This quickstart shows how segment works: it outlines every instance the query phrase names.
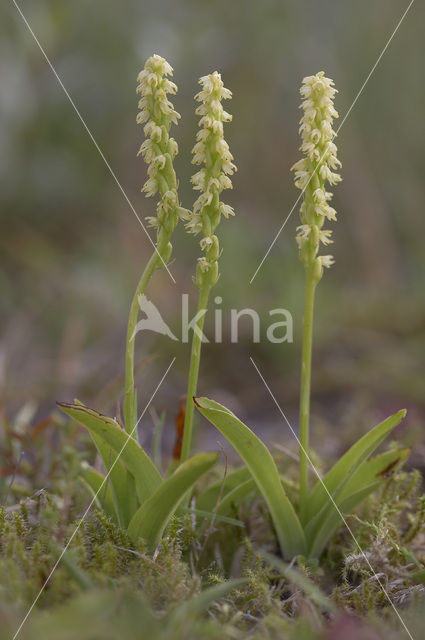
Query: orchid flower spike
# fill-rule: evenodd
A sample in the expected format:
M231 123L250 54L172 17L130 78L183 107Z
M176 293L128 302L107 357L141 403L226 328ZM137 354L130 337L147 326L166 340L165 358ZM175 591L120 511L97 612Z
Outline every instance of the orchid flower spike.
M167 96L176 94L177 86L166 77L172 76L173 72L172 68L165 59L158 55L154 55L147 59L143 70L139 73L137 91L141 96L138 105L140 110L137 116L137 123L144 125L144 132L146 139L141 146L139 151L148 165L148 179L141 190L149 197L153 196L159 191L160 200L157 206L156 216L147 219L150 226L158 229L158 245L164 237L170 236L180 217L187 217L187 211L180 207L177 190L177 180L173 165L173 161L178 152L177 142L170 135L171 124L177 124L180 114L175 111L173 105Z
M303 100L300 107L303 111L299 130L302 140L301 151L306 155L291 168L295 173L295 185L303 192L303 202L300 209L301 225L297 229L296 239L300 249L300 257L306 268L311 270L317 283L323 275L323 267L330 267L334 262L332 255L318 256L320 244L327 245L332 243L331 230L322 230L325 220L336 221L336 211L329 204L333 194L326 190L326 182L333 186L342 180L336 170L342 165L337 157L337 148L333 141L336 134L332 128L333 120L339 116L332 102L337 91L334 87L334 82L321 72L315 75L304 78L300 91Z
M200 289L205 285L213 286L218 278L218 259L220 254L219 241L214 232L220 221L222 215L226 218L235 214L233 208L219 200L223 190L232 188L231 175L237 170L223 133L223 123L231 122L232 116L223 109L222 100L232 98L231 91L225 88L219 73L216 71L211 74L200 78L199 83L203 89L194 97L200 103L196 110L196 114L201 116L199 123L200 129L197 135L197 141L192 151L193 155L192 163L203 167L190 178L194 189L201 192L194 204L193 211L189 216L186 227L189 232L195 234L202 233L200 245L205 254L199 258L195 282Z

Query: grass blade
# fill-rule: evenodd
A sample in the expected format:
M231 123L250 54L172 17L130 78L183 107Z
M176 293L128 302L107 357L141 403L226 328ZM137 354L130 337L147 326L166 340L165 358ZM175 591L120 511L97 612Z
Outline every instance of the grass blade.
M422 570L415 572L412 574L412 578L415 582L424 584L425 586L425 570Z
M334 604L313 581L299 571L291 567L277 557L267 553L261 553L262 557L271 565L282 573L286 578L300 589L314 602L323 610L334 614L337 610Z
M54 550L61 564L67 571L71 579L80 587L81 591L87 592L93 590L94 585L85 571L79 566L78 561L73 552L67 551L64 554L61 549L55 545Z
M209 420L229 441L244 461L264 498L270 510L283 555L289 559L297 555L306 553L307 547L304 533L297 515L282 486L276 465L268 449L260 439L230 411L218 403L207 398L196 398L195 403L201 414Z
M170 621L177 622L184 621L189 616L198 615L203 612L214 602L224 597L236 589L242 586L249 581L245 578L238 578L209 587L194 597L184 602L169 614Z

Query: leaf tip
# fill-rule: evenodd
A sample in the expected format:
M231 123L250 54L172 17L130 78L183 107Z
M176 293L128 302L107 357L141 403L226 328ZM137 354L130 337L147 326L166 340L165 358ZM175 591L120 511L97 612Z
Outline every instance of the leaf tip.
M69 408L73 405L72 404L65 402L60 401L56 401L56 405L61 408Z

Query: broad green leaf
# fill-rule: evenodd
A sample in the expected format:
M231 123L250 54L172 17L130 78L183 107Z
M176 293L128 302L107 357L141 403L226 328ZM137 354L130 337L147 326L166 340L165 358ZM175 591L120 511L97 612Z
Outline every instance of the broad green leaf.
M260 439L230 411L218 403L207 398L196 398L195 403L201 414L205 417L223 434L236 450L243 460L248 468L267 504L275 527L283 555L287 558L291 558L299 554L305 554L307 549L304 533L296 513L281 484L279 474L275 462L268 449Z
M81 478L90 491L91 495L96 497L96 501L97 507L103 509L107 515L115 521L117 520L115 509L113 496L109 477L104 483L104 477L94 469L88 463L83 463L81 467Z
M343 500L359 490L377 481L381 482L387 478L391 474L402 466L408 457L410 452L408 447L403 449L392 449L376 456L362 463L352 475L341 491L338 495L338 499Z
M309 522L315 515L321 511L330 498L323 484L324 483L329 493L334 496L348 480L361 463L369 457L406 415L406 410L402 410L383 421L362 437L346 452L323 478L323 483L318 481L311 492L306 503L306 510L301 512L301 519L304 524Z
M107 445L113 449L127 469L134 477L137 494L141 503L152 495L162 483L161 475L149 457L136 441L120 427L116 421L89 408L78 404L57 403L60 408L68 415L82 424L96 438L101 438Z
M131 520L128 529L128 533L133 542L142 537L152 546L158 543L164 530L179 504L187 492L203 474L207 472L219 460L219 455L215 453L206 453L197 455L180 465L172 475L166 479L153 495L142 504Z
M353 474L334 500L335 505L331 500L318 515L309 522L305 530L310 549L310 556L314 558L319 557L331 537L340 525L343 517L349 514L381 485L390 472L400 467L405 461L409 454L409 449L388 451L362 463L355 473Z
M113 449L99 436L93 432L89 432L90 436L98 451L101 457L111 485L115 508L120 526L126 528L131 518L132 514L131 508L129 491L133 488L134 492L134 478L132 487L130 482L129 473L126 468Z
M320 529L310 530L306 533L313 535L313 539L309 547L309 558L319 558L333 534L340 525L342 521L341 513L344 518L352 512L354 508L364 500L380 486L380 480L364 488L353 494L338 504L338 510L334 508L333 512L329 514L328 518L320 525Z
M137 499L135 488L134 479L127 470L121 459L117 459L117 455L110 445L92 430L88 432L103 462L105 468L105 472L108 476L108 482L111 488L115 511L118 520L118 524L123 528L127 527L132 516L140 504L138 504L133 508L132 502ZM76 398L73 403L79 407L85 408L83 403Z
M224 498L226 494L227 494L242 483L251 478L250 470L245 466L229 473L212 484L198 497L196 503L198 508L207 511L213 511L217 504L220 495Z

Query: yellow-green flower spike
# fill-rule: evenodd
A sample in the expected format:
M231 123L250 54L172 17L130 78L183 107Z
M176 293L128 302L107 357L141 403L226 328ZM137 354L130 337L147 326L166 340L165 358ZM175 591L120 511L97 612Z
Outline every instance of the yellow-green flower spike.
M323 275L323 267L330 267L334 262L332 255L318 256L320 243L326 246L332 242L331 237L332 231L323 229L325 220L336 221L336 210L329 205L332 195L326 188L326 183L334 185L341 181L340 175L334 171L342 165L336 156L337 148L333 141L335 133L332 127L333 120L339 116L332 102L337 92L331 79L326 78L323 71L318 74L304 78L300 92L303 99L301 106L303 110L299 131L302 139L301 151L306 155L291 168L295 173L295 185L303 191L303 202L300 209L300 214L302 225L298 227L296 239L300 249L300 257L306 268L312 271L317 283Z
M138 76L137 92L140 96L138 107L137 122L143 125L146 138L139 150L148 166L148 179L141 190L149 197L159 193L160 197L155 216L147 218L149 226L157 228L157 237L153 254L149 260L141 276L131 303L127 330L124 410L125 429L131 433L136 423L137 406L134 373L135 332L139 310L139 298L145 291L153 274L156 270L166 266L172 251L171 239L173 231L177 224L179 217L187 218L188 212L180 207L177 186L177 180L173 165L173 161L178 152L177 142L170 136L171 123L177 124L180 115L175 111L173 105L167 96L177 93L177 86L167 78L172 75L172 68L165 59L158 55L154 55L147 59L143 69Z
M173 165L173 161L178 152L178 146L174 138L170 137L170 128L172 123L177 124L180 116L167 96L176 94L177 86L166 77L173 74L172 68L165 59L158 55L152 55L146 62L143 70L139 73L137 91L141 96L138 105L140 110L137 116L137 122L144 125L144 133L147 139L142 144L139 151L148 165L148 179L141 190L149 197L154 196L158 191L161 197L157 207L156 216L147 218L149 225L158 229L158 244L164 236L169 236L176 225L179 217L187 216L187 212L179 206L176 176Z
M216 71L211 74L200 78L201 91L195 96L195 100L200 103L196 110L196 114L201 116L195 145L192 151L193 155L192 164L203 166L191 179L194 189L201 192L194 204L193 211L189 214L186 227L190 233L196 234L201 233L200 247L204 254L197 260L195 283L199 290L198 311L196 329L193 334L181 458L182 463L189 457L191 448L194 407L193 398L196 394L202 343L201 337L211 289L219 278L218 261L220 254L219 240L215 233L222 215L226 218L234 214L233 208L220 200L221 193L226 189L232 188L231 176L236 170L228 145L224 138L223 124L232 121L232 116L223 109L222 100L232 98L231 91L225 88L219 73Z
M218 259L220 254L219 241L214 233L222 215L226 218L235 214L232 207L220 201L220 196L223 190L232 188L231 175L237 170L223 133L223 123L231 122L232 116L223 109L222 100L231 98L231 91L225 88L219 73L215 72L199 79L202 90L194 97L200 104L196 110L196 114L201 116L199 123L200 129L197 135L197 141L192 151L193 155L192 164L204 166L190 179L194 189L201 192L195 203L186 226L189 232L194 234L203 233L200 245L205 255L199 258L195 281L198 287L213 286L218 278Z

